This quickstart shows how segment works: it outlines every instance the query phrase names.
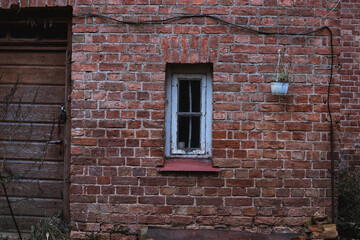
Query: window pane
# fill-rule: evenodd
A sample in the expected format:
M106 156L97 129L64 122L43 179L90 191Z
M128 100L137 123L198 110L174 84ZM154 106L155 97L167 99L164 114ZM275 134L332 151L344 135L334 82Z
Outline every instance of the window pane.
M192 125L192 129L191 144L191 148L200 148L200 116L193 116L191 117L192 119L191 123Z
M192 112L200 112L201 100L201 96L200 81L191 81L191 85L192 101Z
M189 90L189 81L184 80L180 80L179 83L179 112L188 112L190 111L190 107Z
M197 80L180 80L179 83L179 112L200 112L201 100L201 88L200 90L201 81Z
M190 124L189 126L190 118L189 116L179 116L178 119L178 147L179 149L183 149L188 148L189 138L189 130Z
M178 148L181 149L189 149L200 148L200 116L181 116L181 114L178 118Z

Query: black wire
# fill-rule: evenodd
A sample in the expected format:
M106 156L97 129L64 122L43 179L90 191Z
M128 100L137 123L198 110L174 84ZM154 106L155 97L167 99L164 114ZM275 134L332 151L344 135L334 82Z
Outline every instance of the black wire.
M331 192L332 218L332 222L335 223L335 197L334 193L335 189L335 184L334 153L334 133L332 116L330 106L330 93L333 74L334 55L333 52L333 35L331 29L325 25L324 29L328 30L330 37L331 58L330 71L330 77L328 87L327 100L327 104L328 112L330 120L330 138L331 158Z
M235 27L252 32L257 34L264 35L272 35L295 36L303 36L317 33L326 30L329 32L330 38L331 59L330 70L330 75L328 84L327 101L327 107L330 120L330 139L331 161L331 202L332 222L335 223L335 198L334 194L335 186L334 177L335 179L334 164L334 133L332 115L330 107L330 93L333 76L334 55L333 50L333 35L331 29L327 26L322 27L315 30L304 32L295 33L275 32L269 32L261 31L254 29L250 27L228 22L216 16L205 14L185 15L172 17L164 19L156 20L134 21L126 21L120 20L110 17L99 14L78 14L72 16L79 17L97 17L110 20L117 22L121 24L135 25L152 24L163 24L169 22L185 19L192 18L209 18L217 21L224 24Z
M300 36L307 35L318 32L322 30L327 27L318 28L320 29L302 33L298 33L270 32L260 31L247 26L239 25L240 24L231 23L220 18L216 16L207 14L202 14L184 15L172 17L164 19L155 20L133 21L118 20L118 19L99 14L75 14L74 17L96 17L114 21L121 24L133 25L154 24L163 24L169 22L186 19L193 18L208 18L216 20L227 25L239 28L255 33L265 35L275 35Z

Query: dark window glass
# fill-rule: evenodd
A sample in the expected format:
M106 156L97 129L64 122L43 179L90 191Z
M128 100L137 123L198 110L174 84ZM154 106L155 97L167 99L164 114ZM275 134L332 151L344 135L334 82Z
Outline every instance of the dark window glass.
M180 80L179 83L179 112L200 112L201 100L201 92L200 85L201 81L197 80Z
M189 148L189 137L190 137L189 133L189 129L190 125L189 126L190 118L189 116L179 116L178 119L178 148L181 149L185 149Z
M178 148L186 150L187 149L193 149L200 148L200 116L179 116L178 125L178 140L179 138L178 144Z
M179 104L179 112L188 112L190 111L190 107L189 90L189 81L181 80L179 82L179 100L178 98Z
M178 93L179 97L178 126L178 148L185 150L196 149L200 148L200 122L201 112L200 114L201 106L201 90L200 88L201 84L201 80L179 80Z
M192 112L200 112L201 110L201 96L200 81L191 81L192 97Z
M192 126L191 146L191 148L200 148L200 116L192 116L191 124Z

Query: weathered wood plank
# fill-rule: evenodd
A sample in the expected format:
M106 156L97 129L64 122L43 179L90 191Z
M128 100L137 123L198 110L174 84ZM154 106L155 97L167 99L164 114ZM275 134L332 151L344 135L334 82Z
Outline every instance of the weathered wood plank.
M48 180L54 180L63 181L63 162L52 162L42 161L44 162L13 160L8 160L4 161L0 161L0 165L3 166L3 171L0 167L3 177L6 177L8 172L13 174L18 177L22 179Z
M15 141L56 141L62 141L63 137L63 132L64 128L63 124L60 124L60 132L58 123L52 124L48 124L26 123L12 123L0 122L0 140Z
M55 124L59 122L61 111L60 105L48 105L26 104L10 104L6 105L4 104L0 104L0 117L0 121L6 121L22 122L45 123L53 123ZM3 110L6 108L8 110Z
M19 197L20 199L31 198L36 198L43 199L41 198L62 199L61 193L63 190L63 185L62 181L56 181L34 180L29 180L13 179L13 180L5 184L7 191L9 197ZM3 188L0 188L0 196L4 196Z
M14 84L10 85L2 85L0 89L0 103L8 102L25 103L52 103L63 104L64 100L65 92L65 86L43 86L37 85L39 86L27 85L20 85L16 86L16 90L12 96L8 97L15 86Z
M17 216L16 219L18 227L21 229L21 232L30 230L32 225L34 225L42 218L36 217L31 217L25 216L27 217L21 216ZM3 231L16 231L15 226L11 217L12 216L4 215L1 216L1 211L0 213L0 230Z
M2 51L0 54L1 55L0 60L0 65L36 65L59 66L65 66L66 61L65 56L65 52L61 51L23 51L19 52L15 51Z
M40 161L50 160L53 161L63 161L63 148L62 144L51 144L41 143L7 142L0 142L0 159L12 159Z
M1 78L0 80L0 84L16 83L16 82L20 83L35 84L56 84L63 85L65 80L65 67L41 67L33 66L29 67L21 66L12 66L0 65L0 74Z
M17 223L22 232L24 231L28 231L30 230L32 225L35 225L39 220L43 219L42 217L24 216L16 216ZM13 231L15 228L12 218L8 215L2 215L4 216L0 216L0 230L3 231Z

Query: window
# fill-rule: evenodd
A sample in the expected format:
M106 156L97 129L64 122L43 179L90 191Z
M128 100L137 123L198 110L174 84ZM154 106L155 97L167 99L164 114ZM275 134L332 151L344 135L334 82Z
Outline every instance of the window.
M167 84L166 88L167 94L166 125L166 142L165 151L166 157L174 157L207 158L211 157L212 111L212 81L209 66L198 67L189 66L170 66L167 73Z

